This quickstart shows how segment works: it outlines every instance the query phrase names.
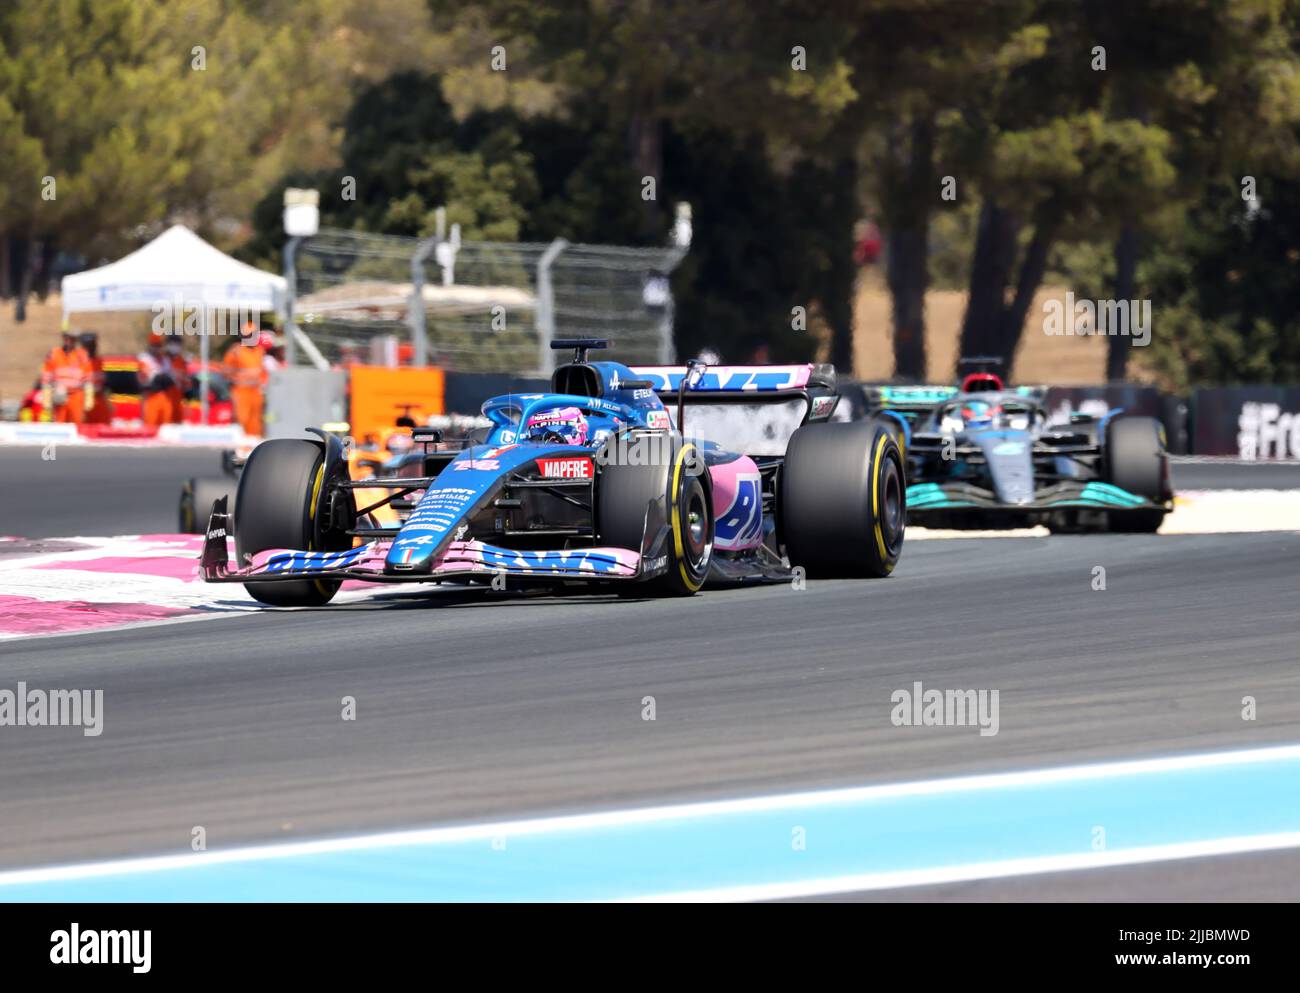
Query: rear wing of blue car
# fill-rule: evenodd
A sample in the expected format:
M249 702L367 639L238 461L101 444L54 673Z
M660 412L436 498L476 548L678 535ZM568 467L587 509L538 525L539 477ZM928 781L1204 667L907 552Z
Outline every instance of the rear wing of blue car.
M754 456L783 456L792 433L803 423L830 420L839 401L833 366L793 365L695 366L632 366L631 372L663 398L678 431L713 441L731 450Z
M771 404L798 398L807 404L806 420L828 420L840 400L834 366L807 363L787 365L743 365L706 367L696 383L683 393L678 392L689 368L685 366L634 366L631 371L664 398L671 395L691 406L728 403Z
M834 387L833 370L811 364L790 365L744 365L708 367L692 391L697 392L735 392L760 393L802 390L814 385ZM633 374L652 383L652 388L661 393L676 392L687 372L687 366L633 366Z

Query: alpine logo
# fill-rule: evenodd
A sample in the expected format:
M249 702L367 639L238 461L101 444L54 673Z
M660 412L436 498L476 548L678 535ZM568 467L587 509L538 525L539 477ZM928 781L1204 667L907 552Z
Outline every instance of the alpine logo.
M800 388L807 385L812 366L808 365L784 366L713 366L703 375L694 389L702 391L764 391ZM686 372L682 367L661 367L633 367L633 373L651 381L655 390L677 390Z
M329 572L350 567L364 554L368 546L363 546L339 552L316 552L298 551L277 553L271 556L266 562L264 571L268 574Z
M482 546L482 562L488 570L503 569L511 572L564 574L603 573L617 574L620 562L606 550L598 552L583 550L546 551L529 551L502 549L490 546Z
M547 479L591 479L593 475L593 463L590 458L582 457L560 457L556 458L541 458L536 461L540 475Z

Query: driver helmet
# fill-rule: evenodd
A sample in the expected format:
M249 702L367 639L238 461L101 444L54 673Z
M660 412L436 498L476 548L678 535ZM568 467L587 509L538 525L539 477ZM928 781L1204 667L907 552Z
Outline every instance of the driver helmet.
M586 445L588 437L588 420L579 408L570 406L557 408L530 416L525 427L525 436L531 440L549 440L571 445Z
M983 400L969 400L961 405L961 416L967 427L981 427L990 425L998 409L995 405Z
M977 372L966 375L961 385L961 392L970 393L992 391L1001 391L1005 388L1002 379L995 374L984 372Z

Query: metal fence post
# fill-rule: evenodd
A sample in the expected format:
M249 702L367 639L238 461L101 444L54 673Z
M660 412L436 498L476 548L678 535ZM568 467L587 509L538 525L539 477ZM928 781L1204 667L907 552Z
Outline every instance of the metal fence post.
M564 238L556 238L547 248L540 257L537 267L537 299L535 314L539 350L538 369L542 376L549 377L555 369L554 354L550 347L555 332L554 317L554 293L551 275L551 268L555 260L570 244Z
M435 235L420 242L411 261L412 292L409 313L415 366L426 366L428 359L428 343L426 331L426 320L423 296L424 272L424 263L442 240L440 235Z
M294 311L296 298L296 254L299 246L304 239L299 236L291 236L286 243L284 251L284 274L287 286L285 325L285 365L291 367L296 364L296 351Z
M673 321L675 304L670 294L666 304L660 326L660 335L658 359L660 365L673 365L675 361L675 350L673 340Z
M316 355L356 354L386 335L406 341L418 361L472 372L507 372L519 376L547 375L562 361L549 347L557 337L576 335L616 339L619 358L637 363L672 362L674 314L670 278L685 253L681 248L575 244L563 239L538 243L463 243L457 257L453 225L444 224L441 236L413 238L323 229L293 250L286 246L285 270L294 287L293 311L311 312L311 320L290 337L299 363L321 363ZM502 334L485 333L484 310L499 305L510 314ZM442 274L427 271L430 263L442 266ZM302 255L301 273L297 272L296 256Z
M211 332L209 313L209 306L206 299L203 300L200 342L200 423L206 425L209 419L210 399L210 357L211 345L209 336Z
M669 256L663 277L668 286L667 298L660 324L659 359L661 365L673 365L676 360L674 332L675 300L671 291L671 275L687 254L687 247L678 247ZM686 214L689 219L689 206Z

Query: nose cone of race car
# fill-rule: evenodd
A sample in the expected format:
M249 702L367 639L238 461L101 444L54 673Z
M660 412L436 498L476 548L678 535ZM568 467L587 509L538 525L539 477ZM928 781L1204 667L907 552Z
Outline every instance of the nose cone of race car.
M969 437L979 446L986 459L993 489L999 500L1010 505L1021 505L1031 503L1034 497L1034 478L1032 460L1032 442L1027 432L1011 431L984 431L971 433Z

